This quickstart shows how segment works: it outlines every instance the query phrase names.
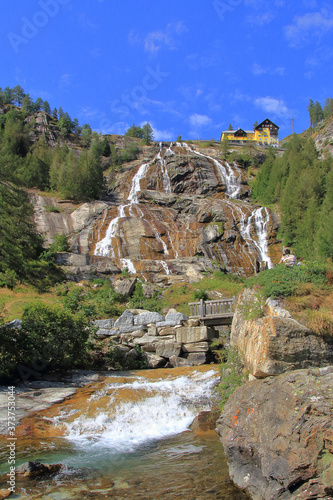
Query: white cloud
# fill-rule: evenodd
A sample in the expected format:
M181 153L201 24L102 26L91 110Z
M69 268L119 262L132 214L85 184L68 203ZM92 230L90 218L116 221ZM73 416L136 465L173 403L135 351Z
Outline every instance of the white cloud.
M134 45L141 42L140 36L132 29L129 34L128 37L128 39L131 45Z
M206 115L195 114L197 113L190 115L189 121L192 127L199 128L199 127L203 127L211 125L212 120Z
M154 140L157 141L170 141L175 140L175 135L172 131L162 130L158 130L156 127L152 126L153 130Z
M203 68L208 68L218 66L221 64L221 57L219 54L201 55L197 53L196 54L192 54L186 57L186 62L189 68L195 70Z
M59 83L59 87L62 88L70 86L72 81L72 75L71 75L67 73L62 75L61 75Z
M282 99L277 99L272 97L266 96L268 97L263 97L255 99L254 104L260 108L264 111L280 118L285 118L291 116L292 113L286 105Z
M183 23L180 21L175 23L169 23L164 31L160 30L154 31L148 34L145 40L145 50L152 54L156 54L163 46L171 50L176 48L176 37L182 34L188 30Z
M252 15L247 18L247 22L250 24L254 25L261 26L268 24L276 17L274 13L272 12L264 12L257 15Z
M297 16L292 24L285 27L285 35L291 47L300 47L314 38L320 38L333 28L333 13L328 11L327 9L321 9L321 11L307 13L302 16Z
M255 62L252 66L252 71L253 75L258 76L262 75L263 74L278 75L283 76L285 71L285 67L279 67L273 68L267 67L265 68L260 65L256 63Z

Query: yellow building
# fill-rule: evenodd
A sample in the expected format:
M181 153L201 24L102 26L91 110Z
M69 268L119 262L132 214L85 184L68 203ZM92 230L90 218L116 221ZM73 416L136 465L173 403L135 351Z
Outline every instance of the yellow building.
M227 130L222 132L221 137L221 142L223 139L227 139L230 141L240 143L245 143L249 141L254 141L260 144L271 145L278 145L279 140L278 137L278 133L279 127L272 122L268 119L266 119L253 129L255 130L247 131L239 128L238 130Z

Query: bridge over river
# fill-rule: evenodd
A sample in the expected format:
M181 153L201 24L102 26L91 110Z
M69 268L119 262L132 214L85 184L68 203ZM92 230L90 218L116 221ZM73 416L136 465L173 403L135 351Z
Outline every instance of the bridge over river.
M193 302L189 303L190 309L190 319L198 319L204 324L209 326L228 325L232 323L236 302L236 298L235 296L230 299L225 299L204 301L202 298L199 302Z

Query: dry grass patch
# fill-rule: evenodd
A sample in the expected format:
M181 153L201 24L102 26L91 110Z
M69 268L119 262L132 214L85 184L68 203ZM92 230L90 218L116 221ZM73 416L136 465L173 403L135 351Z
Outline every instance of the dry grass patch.
M59 297L52 291L40 294L35 288L24 285L20 285L11 290L4 288L0 288L0 306L3 310L4 322L11 321L16 318L20 319L24 310L27 306L39 304L56 305L60 304Z

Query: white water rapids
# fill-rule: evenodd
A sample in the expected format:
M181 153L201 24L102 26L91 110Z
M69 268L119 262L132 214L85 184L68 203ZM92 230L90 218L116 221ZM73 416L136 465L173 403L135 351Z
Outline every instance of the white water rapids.
M69 422L67 421L68 415L64 414L54 419L55 424L64 424L66 428L66 438L87 451L96 448L107 448L114 453L123 453L132 452L139 446L155 440L163 439L183 432L188 429L194 418L200 410L208 410L214 397L214 387L217 381L217 371L212 369L203 373L195 371L186 375L151 380L138 376L120 382L114 381L108 384L100 391L93 394L87 402L87 411ZM90 402L95 408L96 402L100 403L100 408L97 413L89 409ZM124 394L131 396L123 398Z
M115 373L112 377L101 376L99 380L79 390L70 398L30 417L29 427L34 434L17 440L17 465L30 461L54 464L61 463L63 467L56 475L16 482L15 498L41 500L61 500L91 498L114 498L124 500L142 499L155 500L182 498L189 500L212 498L245 499L233 486L228 475L228 469L222 446L216 433L201 434L189 429L191 423L201 410L211 409L215 393L213 387L219 376L218 367L194 367ZM5 445L0 452L0 474L8 474L7 453Z

